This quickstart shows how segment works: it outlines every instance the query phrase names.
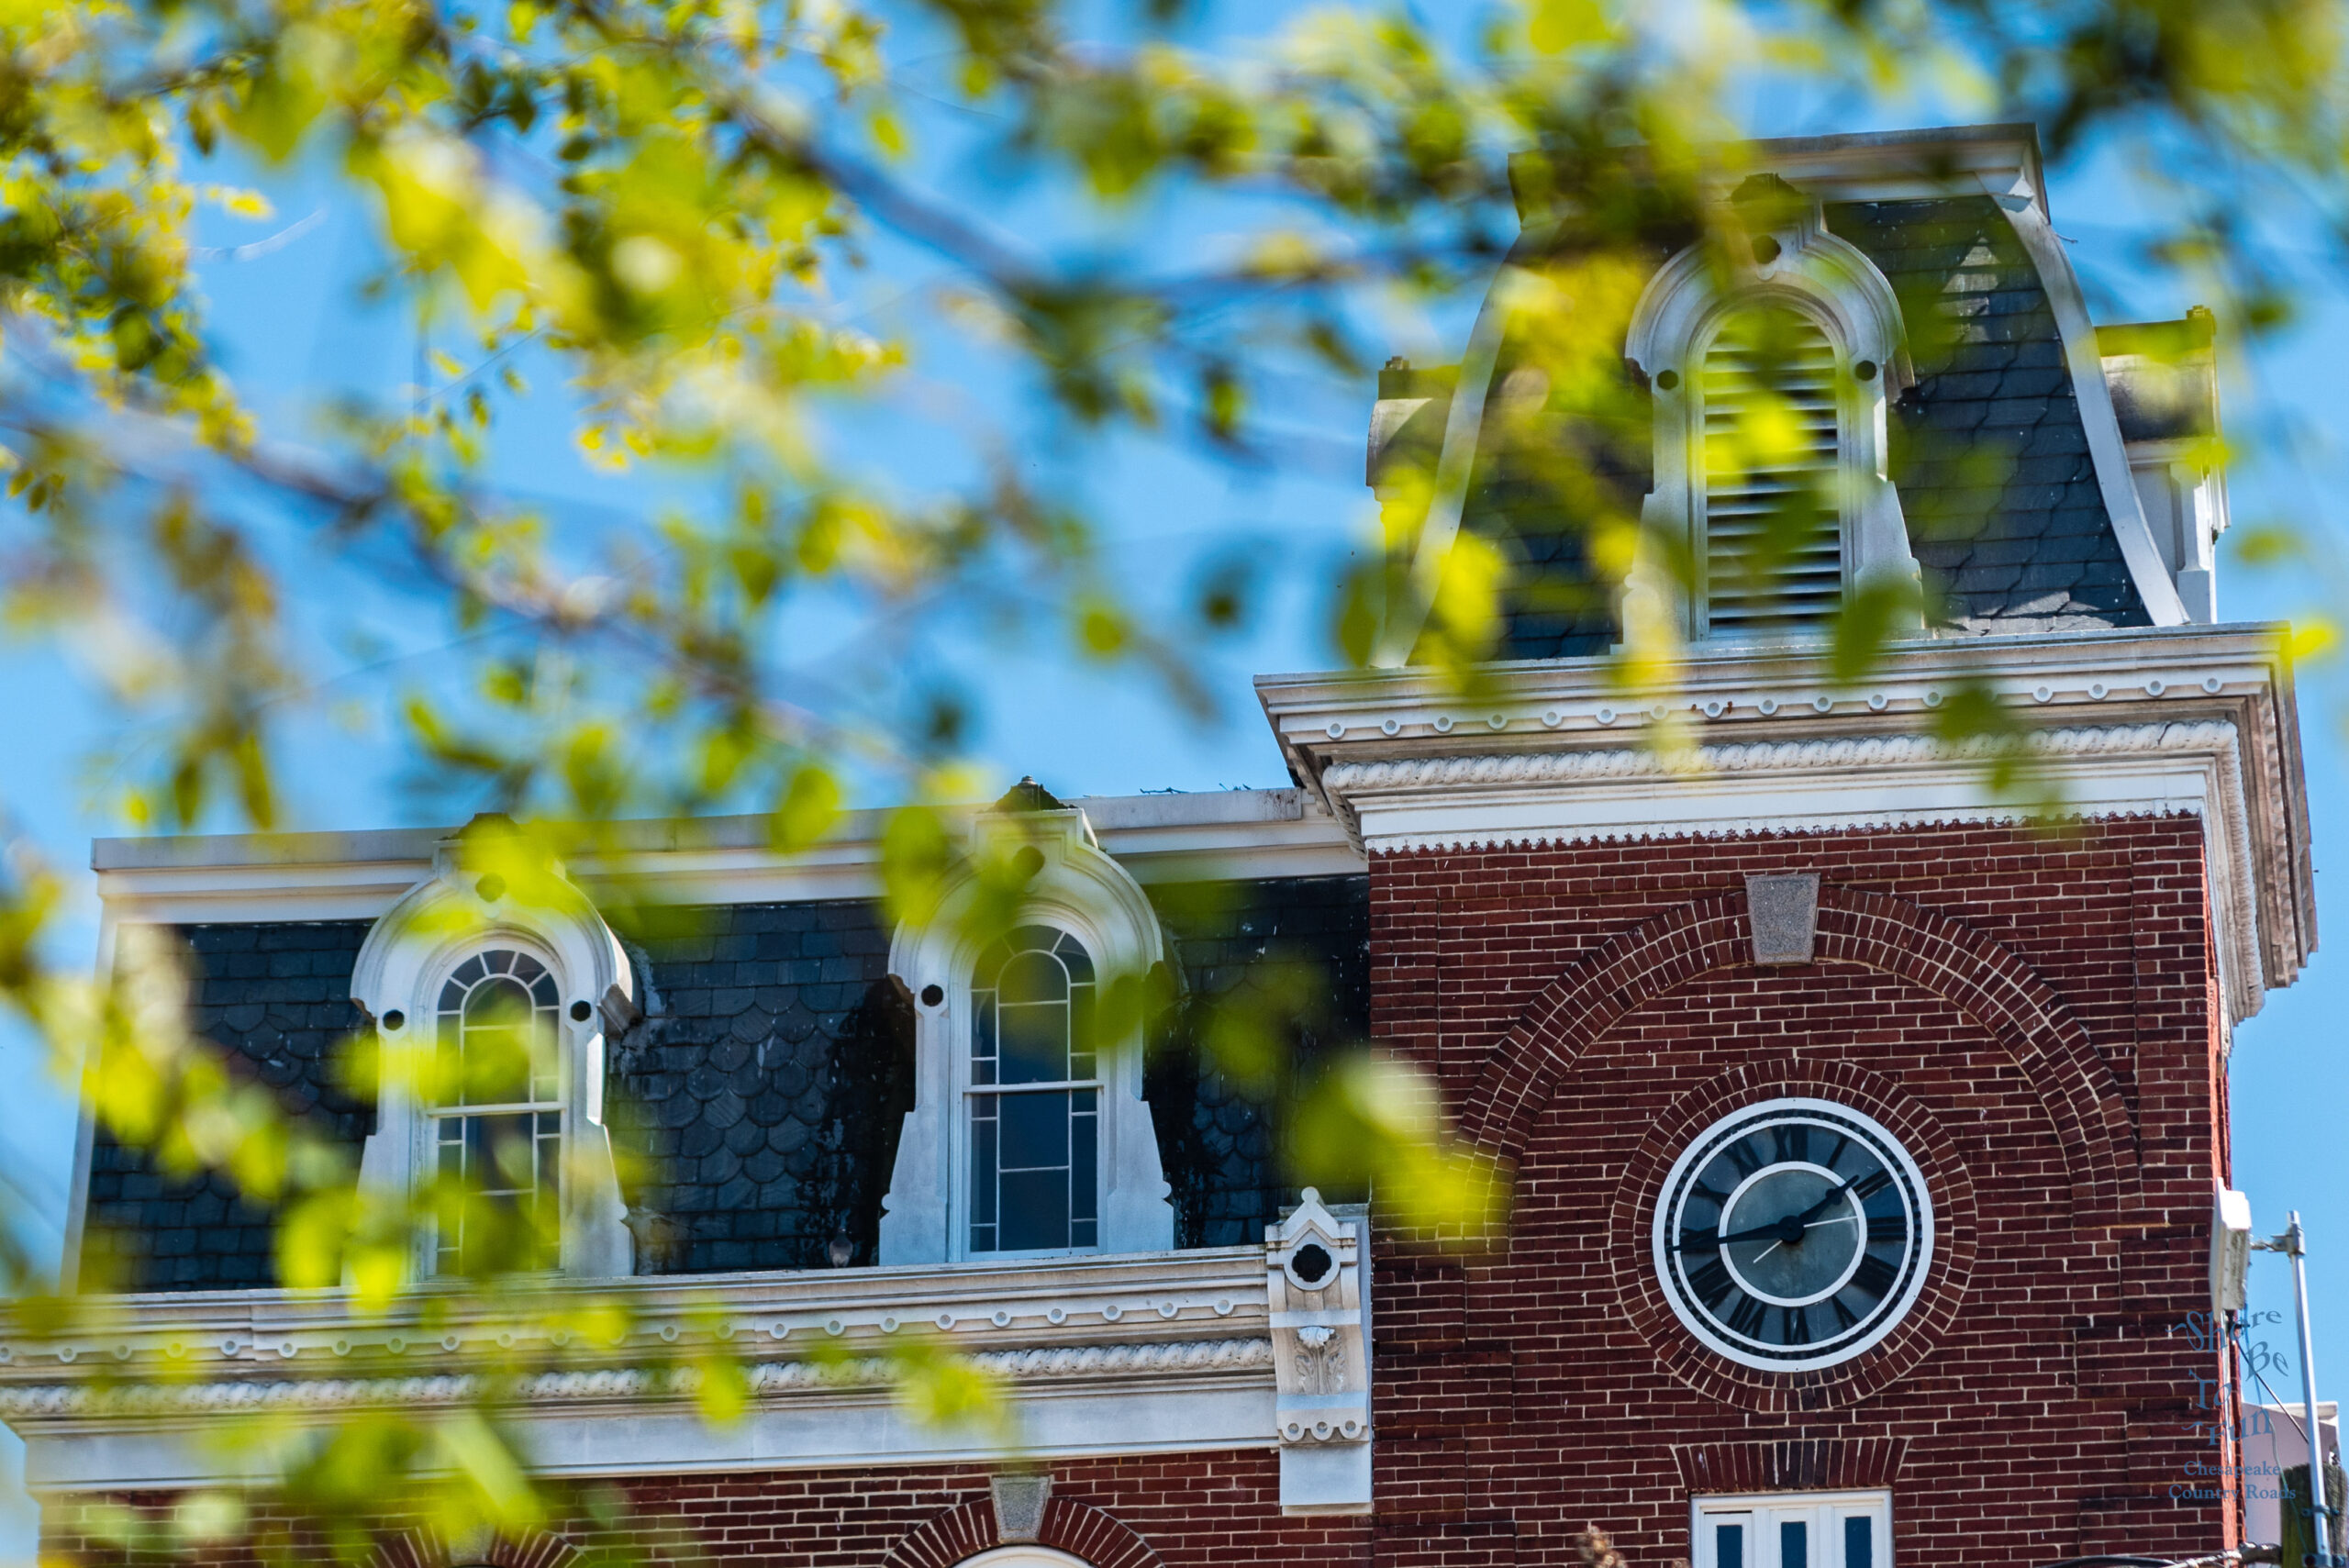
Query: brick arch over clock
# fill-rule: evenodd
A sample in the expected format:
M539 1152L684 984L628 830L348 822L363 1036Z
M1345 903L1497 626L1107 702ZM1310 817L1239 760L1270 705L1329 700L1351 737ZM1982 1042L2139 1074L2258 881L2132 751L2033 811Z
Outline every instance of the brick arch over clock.
M1784 972L1798 975L1845 965L1892 975L1948 1003L1977 1026L2038 1087L2063 1151L2073 1217L2077 1223L2110 1224L2140 1195L2140 1171L2128 1098L2072 1010L2023 957L1959 923L1896 897L1821 884L1815 964ZM1535 997L1496 1047L1461 1109L1461 1134L1511 1166L1522 1157L1529 1133L1587 1049L1625 1018L1705 974L1747 966L1751 959L1746 897L1742 890L1681 905L1625 931L1569 968Z

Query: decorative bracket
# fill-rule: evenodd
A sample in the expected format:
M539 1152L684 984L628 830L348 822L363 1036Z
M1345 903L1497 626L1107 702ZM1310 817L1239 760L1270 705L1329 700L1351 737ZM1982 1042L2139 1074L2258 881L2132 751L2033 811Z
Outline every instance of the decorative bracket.
M1308 1187L1299 1205L1280 1224L1267 1228L1267 1270L1277 1388L1276 1409L1281 1470L1281 1501L1284 1514L1365 1514L1372 1510L1370 1335L1364 1270L1363 1219L1341 1219L1322 1205L1317 1190Z

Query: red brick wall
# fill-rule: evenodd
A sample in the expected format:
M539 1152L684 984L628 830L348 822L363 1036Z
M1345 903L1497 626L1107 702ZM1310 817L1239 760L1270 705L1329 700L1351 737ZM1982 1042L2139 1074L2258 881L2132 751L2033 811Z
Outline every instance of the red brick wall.
M459 1562L490 1561L506 1568L570 1568L584 1546L615 1550L644 1561L674 1563L706 1562L746 1568L943 1568L997 1543L985 1470L924 1466L864 1471L787 1471L640 1480L616 1486L628 1523L615 1530L568 1520L526 1540L495 1542L486 1552L459 1554ZM1056 1463L1041 1540L1103 1568L1222 1568L1253 1562L1354 1568L1366 1562L1369 1519L1283 1518L1279 1513L1277 1459L1269 1450ZM123 1554L88 1540L73 1502L52 1500L44 1507L44 1557L120 1562ZM373 1568L443 1568L451 1555L421 1536L387 1539ZM194 1563L239 1568L255 1561L251 1542L195 1551ZM166 1508L171 1499L156 1496L128 1499L147 1508ZM252 1539L266 1542L270 1521L258 1518Z
M1597 1522L1642 1566L1687 1554L1690 1493L1890 1485L1899 1566L2044 1563L2089 1551L2187 1555L2232 1541L2232 1504L2172 1499L2210 1450L2194 1379L2218 1376L2220 1359L2172 1329L2207 1303L2206 1230L2212 1181L2224 1168L2224 1108L2199 823L2170 817L2092 823L2057 833L1967 828L1379 856L1373 868L1374 1015L1385 1038L1438 1072L1466 1130L1517 1163L1515 1222L1504 1243L1477 1256L1383 1248L1375 1287L1380 1563L1571 1563L1573 1531ZM1678 1328L1651 1278L1648 1239L1657 1185L1681 1143L1717 1114L1787 1093L1853 1102L1898 1132L1925 1170L1941 1232L1927 1291L1899 1332L1844 1367L1810 1374L1759 1374L1710 1354ZM1822 876L1820 962L1802 969L1758 970L1744 962L1743 876L1791 870Z

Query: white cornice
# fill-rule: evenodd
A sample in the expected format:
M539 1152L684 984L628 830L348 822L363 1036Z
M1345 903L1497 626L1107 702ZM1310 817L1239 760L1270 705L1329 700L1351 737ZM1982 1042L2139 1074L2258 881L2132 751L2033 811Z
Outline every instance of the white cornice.
M92 850L100 896L118 919L171 923L373 919L432 873L434 853L451 829L96 840ZM767 847L764 817L616 824L607 851L570 856L571 873L592 890L684 903L785 902L878 896L882 812L852 813L833 838L805 851L781 855ZM1142 883L1360 873L1364 863L1342 830L1300 791L1282 789L1087 798L1081 802L1105 850Z
M1527 662L1485 667L1471 702L1436 673L1265 677L1258 690L1292 764L1369 851L2008 820L2046 810L2082 817L2191 812L2205 823L2230 1018L2248 1016L2266 988L2289 983L2315 944L2314 911L2296 712L2277 628L2251 627L1909 642L1887 650L1866 683L1840 688L1821 680L1815 655L1739 653L1690 658L1674 685L1624 689L1610 659ZM1941 705L1964 688L1986 689L2029 731L2031 751L2055 797L2036 806L1989 793L1985 741L1947 749L1930 738Z
M691 1402L702 1388L706 1369L689 1364L597 1368L540 1373L505 1380L474 1372L404 1377L248 1380L181 1384L53 1384L0 1386L0 1418L19 1425L60 1420L152 1416L173 1417L262 1410L328 1410L369 1407L432 1407L489 1402L517 1406ZM1260 1336L1186 1341L1060 1345L973 1352L966 1358L974 1371L1008 1381L1118 1380L1169 1374L1192 1375L1266 1371L1274 1365L1271 1340ZM886 1358L867 1357L838 1362L796 1361L746 1362L738 1366L751 1396L763 1398L886 1385L896 1372Z
M592 1281L556 1280L510 1315L424 1289L404 1297L390 1316L370 1315L342 1293L232 1292L84 1299L88 1317L71 1332L47 1338L9 1323L0 1354L0 1415L28 1440L28 1484L45 1492L185 1485L234 1478L244 1461L206 1436L222 1418L251 1412L301 1423L377 1404L428 1408L489 1399L509 1414L538 1462L555 1474L615 1474L1005 1458L1001 1431L928 1428L906 1416L888 1384L891 1349L918 1340L964 1356L1006 1386L1018 1449L1035 1454L1113 1454L1277 1445L1272 1316L1263 1246L1021 1263ZM696 1364L718 1353L747 1373L751 1406L738 1424L713 1428L695 1411ZM562 1329L595 1302L620 1307L628 1329L595 1343Z

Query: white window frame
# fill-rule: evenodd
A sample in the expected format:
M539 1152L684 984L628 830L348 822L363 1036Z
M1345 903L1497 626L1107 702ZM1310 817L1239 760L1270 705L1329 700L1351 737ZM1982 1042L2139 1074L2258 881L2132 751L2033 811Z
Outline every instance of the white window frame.
M1800 1522L1808 1527L1809 1543L1804 1568L1857 1568L1847 1562L1843 1521L1858 1517L1872 1521L1871 1560L1865 1568L1893 1568L1891 1493L1887 1489L1698 1496L1691 1498L1691 1568L1727 1568L1719 1559L1717 1526L1741 1523L1744 1528L1742 1568L1784 1568L1775 1545L1779 1525Z
M1021 1543L996 1547L962 1560L954 1568L1092 1568L1085 1560L1054 1549Z
M484 1106L423 1102L416 1106L411 1166L420 1185L431 1182L440 1168L440 1141L444 1123L483 1116L552 1112L559 1118L557 1166L566 1166L571 1130L569 1085L577 1075L563 1040L567 996L558 963L538 942L504 933L492 940L464 939L439 967L439 984L432 988L432 1013L410 1022L402 1032L414 1031L406 1043L409 1050L438 1056L441 1022L440 997L456 973L473 959L501 951L527 955L553 977L554 1083L551 1098L510 1106ZM444 1277L450 1273L440 1266L442 1239L436 1220L426 1246L425 1277ZM559 1170L558 1202L562 1195L564 1170Z
M440 845L432 876L419 884L374 923L362 945L353 972L352 996L374 1026L387 1062L377 1100L377 1126L363 1146L359 1187L394 1199L418 1191L437 1170L433 1115L419 1102L410 1074L394 1069L400 1055L436 1049L440 994L451 973L475 953L503 948L529 953L557 978L562 1141L560 1273L580 1277L615 1277L632 1273L632 1249L603 1106L606 1033L637 1017L637 984L625 952L591 902L553 866L533 878L528 901L496 876L470 871L462 835ZM420 1235L408 1263L412 1281L436 1278L437 1236Z
M879 1262L889 1265L1172 1251L1174 1214L1142 1084L1142 1036L1139 1020L1125 1038L1098 1041L1097 1244L1039 1252L973 1251L970 1245L972 975L995 934L970 930L972 909L983 892L974 870L966 867L926 921L901 925L893 940L888 967L914 999L916 1041L915 1106L905 1118L880 1227ZM1166 956L1155 910L1130 874L1100 849L1081 810L980 814L973 828L972 863L1007 862L1029 851L1041 858L1026 885L1024 908L1015 924L1045 926L1068 932L1083 943L1104 989L1119 975L1144 976Z
M1903 591L1909 609L1895 620L1895 635L1922 633L1920 579L1888 466L1888 407L1913 381L1898 301L1887 279L1858 248L1824 229L1817 200L1787 204L1778 228L1747 232L1734 215L1722 214L1717 240L1692 245L1671 259L1648 284L1633 311L1625 355L1648 381L1653 398L1654 485L1643 504L1642 539L1624 592L1621 614L1627 641L1661 634L1674 642L1752 642L1752 633L1709 638L1704 603L1680 582L1666 562L1674 550L1705 561L1703 423L1700 393L1705 355L1727 319L1743 311L1775 306L1793 310L1820 328L1836 356L1841 433L1837 486L1846 591L1886 584ZM1875 370L1865 380L1854 373L1864 361Z
M1105 1070L1115 1072L1099 1042L1095 1043L1093 1076L1035 1085L1005 1085L1000 1082L1001 1023L997 1020L997 1082L983 1085L976 1081L977 962L985 952L974 957L973 969L962 990L966 1018L956 1072L960 1104L954 1124L963 1140L963 1190L969 1199L960 1221L964 1246L972 1259L1007 1259L1095 1252L1102 1250L1105 1138L1108 1123L1107 1095L1113 1085ZM1002 1106L1010 1096L1030 1093L1076 1093L1089 1090L1095 1096L1095 1146L1093 1162L1095 1241L1051 1249L977 1249L972 1234L979 1224L973 1166L976 1162L978 1109L984 1099L996 1106L997 1208L995 1227L999 1239L1005 1221L1001 1211ZM1045 920L1021 923L1013 929L1040 929L1076 941L1092 963L1091 945L1063 924ZM1092 983L1097 1011L1106 976L1096 962ZM1070 1023L1073 1029L1075 1011L1072 1005ZM1074 1182L1074 1156L1072 1149L1071 1166Z

